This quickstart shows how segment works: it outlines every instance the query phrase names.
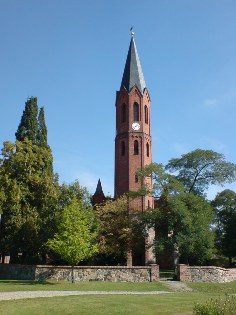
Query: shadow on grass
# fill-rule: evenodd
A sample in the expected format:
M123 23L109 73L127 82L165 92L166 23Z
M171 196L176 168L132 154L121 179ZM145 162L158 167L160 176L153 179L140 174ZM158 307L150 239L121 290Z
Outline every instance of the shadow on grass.
M12 284L17 285L15 284L20 285L51 285L53 286L57 284L58 283L55 283L47 281L28 280L4 280L0 279L0 284Z

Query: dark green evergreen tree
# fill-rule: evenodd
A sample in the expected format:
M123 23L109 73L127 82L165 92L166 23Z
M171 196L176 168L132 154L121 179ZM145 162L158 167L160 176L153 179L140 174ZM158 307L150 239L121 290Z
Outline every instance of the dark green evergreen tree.
M51 149L47 142L47 129L45 121L44 108L45 107L41 107L39 111L38 120L38 125L37 140L36 145L42 148L43 148L47 149L52 158L47 161L45 161L45 170L46 170L51 174L53 174L53 159Z
M37 118L38 112L37 98L35 97L31 97L26 101L25 105L25 109L21 118L21 121L15 134L16 138L16 140L20 141L24 141L26 138L31 141L32 141L33 144L36 144L37 140L38 130L38 122Z
M39 111L38 120L38 127L37 140L37 144L41 147L43 147L48 148L47 137L47 129L45 121L44 108L45 107L41 107Z

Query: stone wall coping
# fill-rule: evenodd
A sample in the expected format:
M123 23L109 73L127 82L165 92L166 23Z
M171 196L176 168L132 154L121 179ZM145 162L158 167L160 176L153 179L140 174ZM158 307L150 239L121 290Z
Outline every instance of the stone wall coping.
M153 264L149 266L74 266L74 269L127 269L148 269L148 270L152 268L152 266L156 266L157 265ZM44 268L65 269L71 269L72 267L73 266L69 266L49 265L27 265L15 264L11 264L7 266L16 266L36 268Z
M226 271L230 271L232 269L228 268L221 267L215 266L188 266L188 269L207 269L211 270L213 269Z

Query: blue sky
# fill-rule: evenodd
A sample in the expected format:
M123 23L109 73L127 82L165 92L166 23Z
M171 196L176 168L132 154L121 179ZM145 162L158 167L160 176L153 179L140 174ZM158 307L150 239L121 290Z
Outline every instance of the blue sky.
M152 110L153 162L166 163L169 159L191 151L197 148L210 149L224 154L227 160L236 163L235 127L236 115L236 6L235 0L90 0L0 0L0 103L1 125L0 141L15 141L15 135L27 98L31 96L37 96L39 106L44 106L48 131L48 141L53 151L55 171L59 173L61 182L71 182L77 179L93 193L100 176L104 192L113 195L114 167L115 108L115 95L120 86L130 39L129 27L134 26L135 39L147 86L151 96ZM221 187L211 187L208 197L212 198ZM231 188L236 189L234 183Z

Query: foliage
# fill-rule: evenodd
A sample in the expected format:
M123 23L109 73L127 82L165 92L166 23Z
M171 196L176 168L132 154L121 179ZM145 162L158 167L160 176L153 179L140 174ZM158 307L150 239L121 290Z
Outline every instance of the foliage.
M211 299L211 300L204 304L196 304L194 308L193 315L233 315L235 314L236 306L236 297L232 295L231 296L227 295L226 294L225 299L220 298L216 299Z
M96 212L98 221L99 229L99 241L100 253L111 254L121 254L131 249L132 245L133 236L131 224L131 217L128 212L128 197L124 196L114 200L107 200L104 204L96 205Z
M58 224L58 230L54 237L48 241L48 248L53 251L57 253L71 265L73 266L84 260L93 256L97 251L97 245L95 241L97 234L95 227L95 219L93 215L93 209L83 208L81 203L75 198L74 198L69 205L65 206L62 215ZM73 274L72 276L72 282L73 280Z
M155 249L157 258L165 257L167 255L173 255L174 252L179 255L181 260L185 262L196 263L202 263L208 259L212 255L214 244L214 235L210 228L214 215L213 210L209 203L203 197L195 195L191 193L185 193L183 184L176 178L165 172L164 167L160 164L152 164L138 172L139 176L152 176L154 181L154 195L158 197L155 208L143 214L144 225L155 228L156 233Z
M202 264L211 258L214 250L214 234L211 230L210 227L214 217L214 213L212 208L209 202L203 198L190 193L186 194L182 194L176 197L176 201L174 199L171 206L181 213L177 215L184 215L181 219L181 226L177 227L177 232L175 236L173 232L173 237L176 238L176 245L179 250L182 259L192 264Z
M81 202L83 207L91 207L91 197L86 187L81 186L78 180L75 181L75 182L68 184L63 183L60 187L60 194L58 202L60 206L62 209L69 204L70 204L74 197L80 202Z
M4 256L4 252L11 252L11 261L14 262L14 258L19 252L23 253L21 262L25 262L25 256L36 256L40 253L43 254L47 240L55 233L55 219L58 213L59 209L57 202L59 194L59 184L55 180L53 172L53 160L51 150L47 142L47 128L45 123L44 108L40 109L38 118L38 112L37 97L32 97L27 100L23 114L18 128L16 134L16 143L5 142L2 151L2 157L0 161L0 206L2 213L0 250Z
M166 172L164 166L161 164L155 163L151 163L144 168L140 170L138 170L137 175L141 177L142 178L148 177L152 177L154 183L153 186L153 191L149 191L148 187L141 187L141 190L137 192L137 195L140 195L140 191L142 191L141 195L144 195L149 193L153 193L155 198L157 199L166 196L170 195L174 195L178 193L184 192L184 187L181 182L177 180L174 176Z
M38 123L37 119L38 111L37 98L33 97L29 98L25 104L25 108L22 115L20 124L19 125L16 133L15 133L17 141L22 141L26 139L26 138L31 141L32 141L33 145L37 143L38 128Z
M42 106L39 111L38 120L38 125L37 140L37 144L42 147L48 147L47 138L47 129L45 121L44 109Z
M217 194L212 203L216 213L216 224L217 246L220 252L230 258L229 259L230 263L232 263L232 258L236 256L236 197L236 193L231 190L227 189Z
M45 148L35 145L27 138L23 141L16 141L16 145L10 142L5 142L2 151L2 156L0 160L0 203L2 214L0 247L2 252L10 251L14 253L22 252L24 254L37 255L42 249L48 236L54 232L53 222L55 221L56 210L55 206L58 195L58 191L53 181L53 175L46 170L52 160L51 151Z
M211 150L202 150L198 149L183 155L179 158L171 159L165 168L175 174L178 174L174 176L184 185L186 192L191 192L199 195L203 195L205 190L212 184L217 185L221 185L235 181L236 177L236 165L232 163L225 161L225 157L221 154L218 153Z
M182 262L187 263L194 263L201 264L212 256L214 245L214 235L210 229L210 225L214 214L209 202L201 197L192 194L182 193L174 196L170 196L162 197L159 203L158 207L144 214L143 217L144 221L151 227L155 227L156 235L155 240L156 246L155 246L157 258L160 258L169 253L177 252Z

